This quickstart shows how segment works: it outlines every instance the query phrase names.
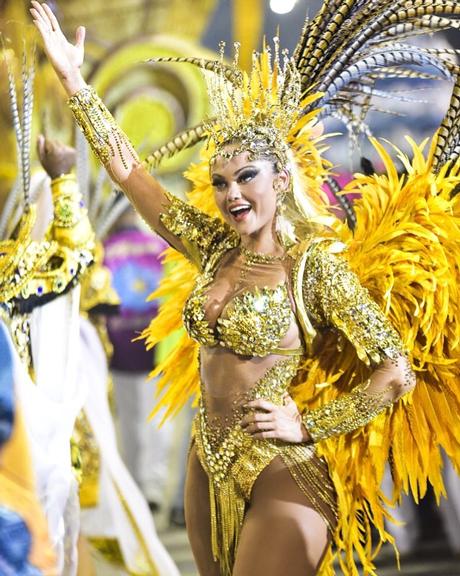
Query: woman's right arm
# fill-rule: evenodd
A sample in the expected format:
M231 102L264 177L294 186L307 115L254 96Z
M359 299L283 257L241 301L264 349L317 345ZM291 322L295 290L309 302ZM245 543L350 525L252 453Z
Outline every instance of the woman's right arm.
M32 0L31 14L35 25L42 36L46 53L69 97L69 106L93 150L104 165L111 177L123 190L138 212L148 224L172 246L181 252L202 268L213 243L224 235L224 230L219 221L206 215L176 198L164 190L157 180L151 176L143 166L125 134L121 130L110 113L92 88L85 83L80 71L84 58L84 46L85 30L82 26L77 29L75 45L68 42L61 29L58 21L48 5Z

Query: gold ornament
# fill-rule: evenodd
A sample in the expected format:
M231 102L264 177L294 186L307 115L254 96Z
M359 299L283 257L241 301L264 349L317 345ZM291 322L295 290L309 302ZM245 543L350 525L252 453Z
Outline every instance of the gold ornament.
M282 459L295 481L329 528L333 529L337 521L337 507L334 490L324 460L317 455L314 446L304 444L298 445L272 440L256 440L240 426L245 412L244 404L257 399L264 399L282 406L285 394L299 367L300 359L298 355L277 362L254 385L247 393L239 394L234 400L234 409L225 424L209 418L206 402L206 392L202 390L199 411L194 421L192 431L199 459L209 478L209 488L211 511L211 542L214 559L219 561L222 576L229 576L232 572L232 567L247 504L250 500L252 489L259 475L276 456Z
M112 285L112 276L111 272L107 267L103 265L104 251L102 243L98 241L95 248L94 262L89 268L83 276L81 280L81 287L80 310L85 313L90 312L100 306L119 306L121 300Z
M41 242L31 240L31 234L36 218L36 207L31 205L21 218L16 237L0 242L0 302L10 302L15 299L26 300L32 296L41 297L50 293L59 294L66 290L71 283L76 281L93 261L94 234L89 223L87 214L78 191L74 176L64 176L52 182L52 190L54 206L54 219Z
M111 159L114 155L116 149L122 161L124 167L127 171L128 166L122 151L123 146L127 146L135 158L136 155L128 139L118 126L110 113L100 99L93 88L88 86L79 91L68 100L68 104L91 147L99 159L104 165L108 165Z
M37 242L31 240L31 234L36 218L36 207L32 205L22 218L18 228L16 238L0 241L0 302L7 303L14 299L30 293L30 288L37 271L43 269L56 253L58 245L53 241Z

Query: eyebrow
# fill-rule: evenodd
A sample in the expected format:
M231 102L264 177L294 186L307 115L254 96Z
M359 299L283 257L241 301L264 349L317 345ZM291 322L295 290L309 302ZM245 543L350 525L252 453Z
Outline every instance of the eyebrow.
M244 170L248 168L255 168L257 167L252 164L248 164L235 171L233 174L233 176L237 176ZM221 175L217 173L213 173L212 176L212 178L218 178L225 179L224 176Z

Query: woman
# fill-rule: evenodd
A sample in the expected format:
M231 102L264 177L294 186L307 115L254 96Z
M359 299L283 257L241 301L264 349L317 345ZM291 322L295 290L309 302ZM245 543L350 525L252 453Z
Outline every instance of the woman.
M401 340L340 256L335 242L308 235L302 245L281 227L282 209L296 192L296 176L287 134L299 117L301 87L294 69L288 65L283 77L291 88L272 100L260 92L250 116L235 98L231 112L220 83L213 86L219 121L209 129L215 152L209 164L216 202L224 222L210 217L170 195L150 176L102 103L80 75L84 49L84 28L77 29L75 46L67 42L49 6L33 1L31 12L49 58L69 96L71 109L97 155L144 219L175 249L186 256L199 270L198 281L184 309L185 324L190 336L200 343L200 372L202 397L189 459L185 501L187 529L200 575L316 575L337 522L336 494L325 462L315 453L315 442L360 428L413 388L416 380L403 351ZM321 334L328 329L338 330L353 344L360 359L374 367L367 380L322 407L302 415L287 391L304 356L321 347ZM278 86L275 80L269 85L276 91ZM221 78L228 73L222 64Z

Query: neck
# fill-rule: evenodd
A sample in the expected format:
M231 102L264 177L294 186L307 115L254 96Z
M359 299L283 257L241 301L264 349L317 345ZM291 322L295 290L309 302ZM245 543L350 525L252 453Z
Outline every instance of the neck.
M279 242L276 236L271 233L259 233L256 235L241 235L241 245L248 250L257 253L277 256L282 255L285 251L283 247Z

